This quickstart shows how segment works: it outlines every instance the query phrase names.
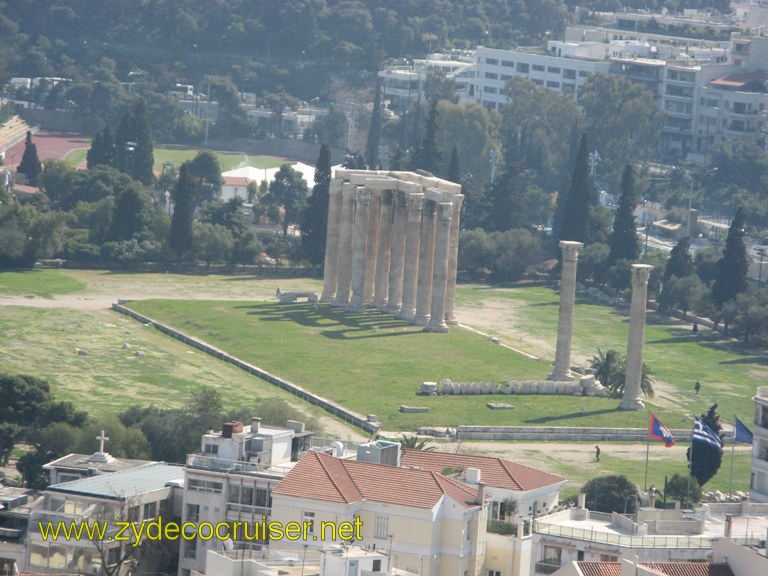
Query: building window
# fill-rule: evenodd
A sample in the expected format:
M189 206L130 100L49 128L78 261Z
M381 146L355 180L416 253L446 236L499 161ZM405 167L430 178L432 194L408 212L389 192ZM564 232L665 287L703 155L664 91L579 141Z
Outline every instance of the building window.
M150 502L145 504L144 503L143 512L143 519L145 520L157 517L157 502Z
M600 561L603 562L618 562L618 556L605 554L601 554L600 557Z
M576 71L573 69L564 69L563 72L563 78L568 79L575 79L576 77Z
M547 70L548 73L560 74L561 72L561 68L557 67L548 67Z
M494 58L486 58L486 64L493 65L498 65L499 61L498 59Z
M560 84L559 82L551 81L547 81L546 86L549 88L554 89L558 89L560 88Z
M543 562L551 565L560 566L562 559L562 548L549 546L544 546L544 557Z
M514 62L506 60L502 60L501 62L501 66L506 67L514 67Z
M578 72L578 76L583 78L588 77L589 73L586 71L581 70Z
M221 493L223 489L223 484L220 482L208 481L197 479L189 479L187 487L189 491L216 493Z
M501 571L488 570L488 576L501 576Z
M388 525L388 516L380 515L375 515L374 537L377 538L385 539L389 536Z
M509 80L513 78L513 76L508 74L501 74L500 77L500 79L505 81Z
M196 550L197 546L196 544L196 540L192 539L193 540L185 540L183 548L183 554L185 558L196 559Z
M138 522L139 520L139 506L133 506L128 509L127 520L130 522Z
M186 509L186 520L190 522L195 522L195 523L199 521L199 514L200 506L196 504L187 504Z
M487 79L498 79L498 74L496 73L489 72L485 72L483 76Z
M313 512L304 511L302 517L302 526L308 526L307 534L314 534L315 522L314 523L315 517L315 513Z
M536 64L533 64L532 66L532 70L541 72L545 71L545 66Z
M374 559L372 563L372 572L381 572L381 559Z
M491 93L495 94L498 93L498 89L495 87L485 86L483 90L486 93Z
M216 444L205 444L204 447L204 453L206 454L217 455L219 446Z
M107 565L110 566L116 565L120 559L120 546L118 546L109 549L107 553Z
M529 64L525 63L518 62L516 66L516 68L517 72L524 73L528 73L529 71Z

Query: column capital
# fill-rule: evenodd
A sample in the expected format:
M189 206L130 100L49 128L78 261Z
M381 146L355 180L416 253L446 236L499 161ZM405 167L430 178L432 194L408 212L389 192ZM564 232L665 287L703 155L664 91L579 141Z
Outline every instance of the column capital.
M560 241L559 245L562 251L563 256L563 260L572 261L577 261L579 253L583 247L583 243L574 241Z
M423 193L410 193L407 195L408 209L411 210L421 210L424 204L425 198Z
M356 198L357 202L366 203L370 202L372 198L372 195L371 191L363 187L359 187L356 191Z
M453 203L439 203L437 209L438 207L438 214L441 221L450 221L452 217L453 211Z
M633 285L638 285L640 286L648 283L649 278L651 271L655 266L644 264L632 264L631 269L632 277L632 281Z

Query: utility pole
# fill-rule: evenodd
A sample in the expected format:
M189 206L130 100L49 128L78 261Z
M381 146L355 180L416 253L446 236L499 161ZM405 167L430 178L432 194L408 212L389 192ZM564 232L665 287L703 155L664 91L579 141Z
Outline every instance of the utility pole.
M211 98L210 85L210 76L207 76L207 95L205 121L204 147L208 148L209 119L210 113Z

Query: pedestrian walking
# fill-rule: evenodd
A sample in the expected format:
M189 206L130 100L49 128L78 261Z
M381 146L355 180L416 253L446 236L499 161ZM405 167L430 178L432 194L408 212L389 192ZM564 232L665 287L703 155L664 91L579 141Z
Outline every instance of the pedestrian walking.
M596 445L595 448L595 458L599 463L600 459L601 450L599 446L600 445Z
M701 388L701 384L700 381L697 380L695 383L694 388L696 396L697 394L698 396Z

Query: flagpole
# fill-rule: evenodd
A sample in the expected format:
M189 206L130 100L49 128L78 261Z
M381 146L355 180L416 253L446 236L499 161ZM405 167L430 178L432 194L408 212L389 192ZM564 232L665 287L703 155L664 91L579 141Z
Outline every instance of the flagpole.
M650 437L648 437L646 441L646 451L645 472L644 487L644 491L647 491L648 466L649 460L649 455Z
M734 461L735 443L736 443L735 439L736 429L736 417L734 414L734 433L732 445L731 456L730 472L729 487L729 501L730 501L732 494L733 473Z
M693 418L693 423L691 441L690 453L689 468L689 472L686 498L690 503L690 493L691 477L693 474L693 467L694 445L694 439L696 420L695 414Z

